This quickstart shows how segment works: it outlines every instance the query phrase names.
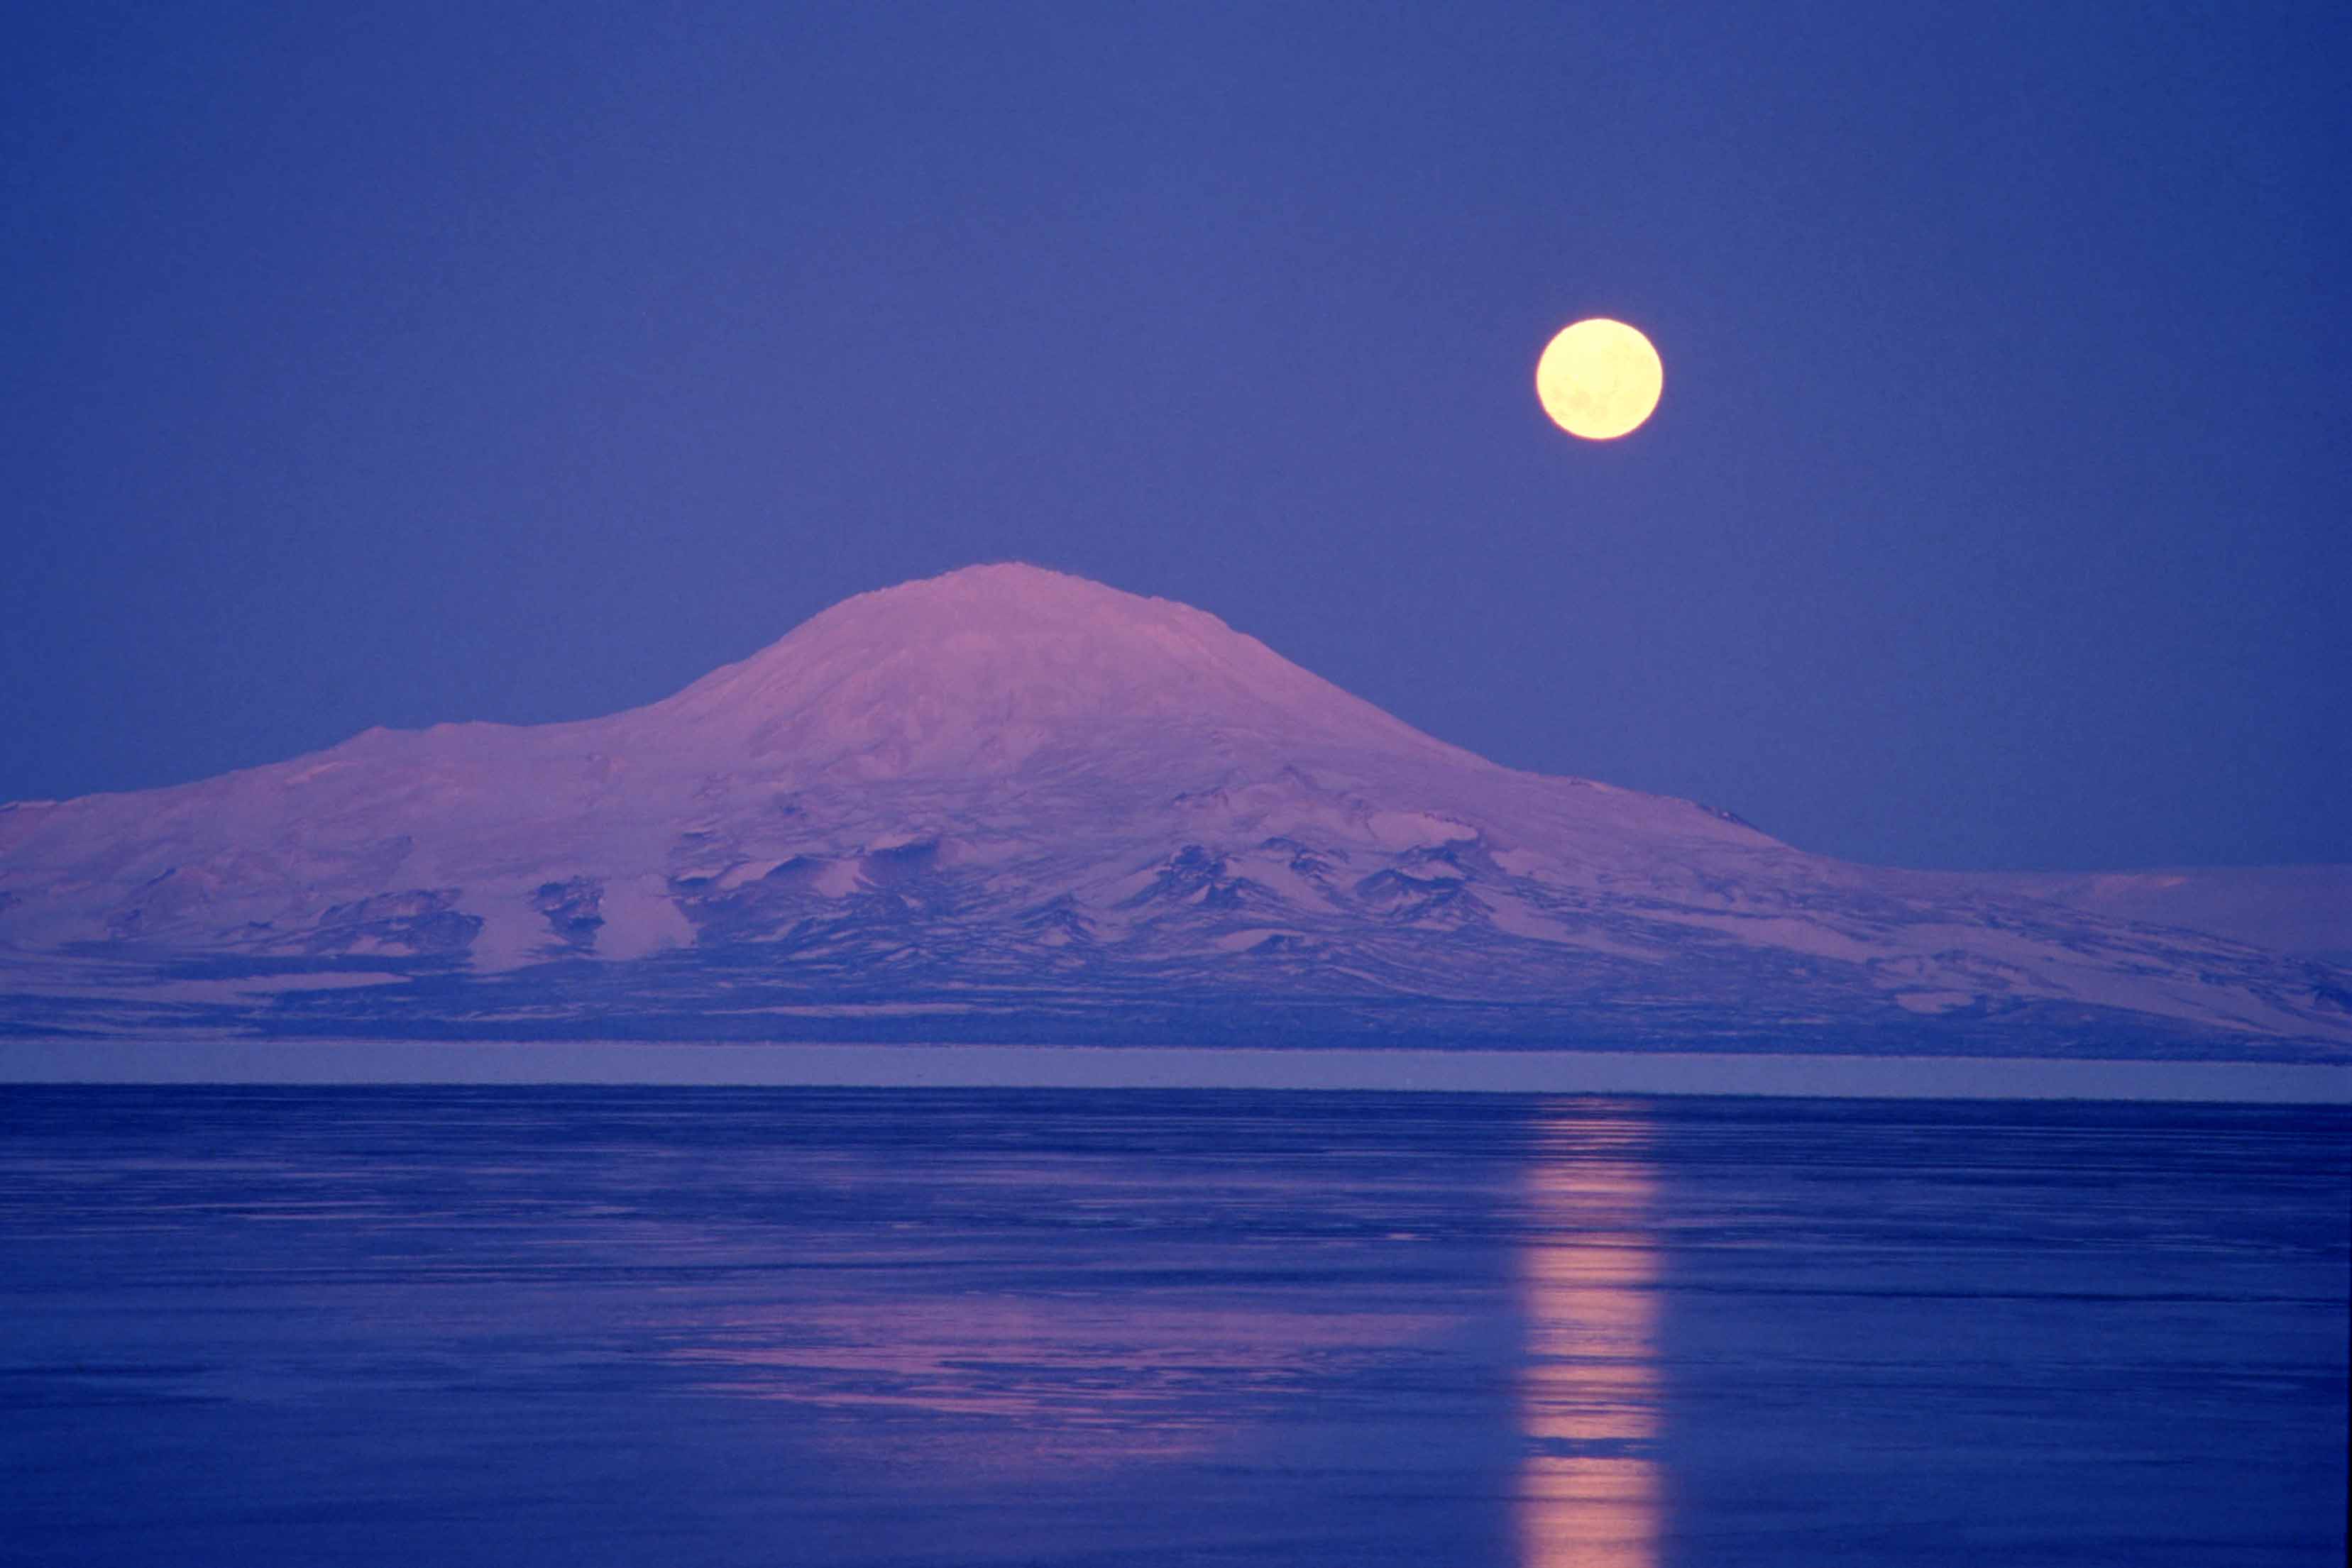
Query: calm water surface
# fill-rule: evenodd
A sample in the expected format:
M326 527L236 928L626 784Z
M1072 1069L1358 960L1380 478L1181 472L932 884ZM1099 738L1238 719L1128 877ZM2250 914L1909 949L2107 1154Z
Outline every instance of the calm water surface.
M0 1563L1517 1564L1536 1568L1842 1563L2336 1564L2343 1552L2352 1115L2331 1110L1340 1095L498 1089L263 1090L0 1088Z

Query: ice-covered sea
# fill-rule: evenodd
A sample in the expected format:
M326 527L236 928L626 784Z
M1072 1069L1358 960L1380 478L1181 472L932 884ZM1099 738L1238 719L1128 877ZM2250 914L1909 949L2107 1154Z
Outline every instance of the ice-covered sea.
M1256 1092L463 1086L248 1088L0 1086L0 1563L1418 1564L1642 1568L1676 1563L2338 1563L2344 1545L2352 1113L2344 1107Z

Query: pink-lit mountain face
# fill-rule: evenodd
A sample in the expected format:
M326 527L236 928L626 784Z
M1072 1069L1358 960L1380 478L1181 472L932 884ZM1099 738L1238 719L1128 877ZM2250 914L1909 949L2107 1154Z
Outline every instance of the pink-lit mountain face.
M171 789L0 807L0 1027L44 1034L157 1028L502 1037L1306 1040L2256 1056L2337 1060L2352 1054L2352 977L2332 938L2193 917L2230 904L2171 881L1979 877L1862 868L1806 854L1696 804L1504 768L1422 734L1196 610L1026 566L999 564L856 597L663 702L602 719L528 728L479 724L365 733L323 753ZM2352 907L2352 874L2322 869L2313 907Z

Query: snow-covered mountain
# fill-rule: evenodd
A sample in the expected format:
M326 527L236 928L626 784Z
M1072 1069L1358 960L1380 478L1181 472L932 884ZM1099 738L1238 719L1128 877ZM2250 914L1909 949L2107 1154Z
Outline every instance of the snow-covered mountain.
M0 807L0 1027L43 1033L178 1027L285 1032L759 1038L1399 1040L1560 1044L2234 1055L2341 1060L2352 1053L2352 972L2328 955L2136 918L2166 903L2146 883L1903 873L1806 855L1727 815L1687 802L1505 768L1418 732L1196 610L1024 565L992 565L856 597L661 703L579 724L369 731L322 753L174 789ZM2318 904L2352 903L2352 870L2311 871Z

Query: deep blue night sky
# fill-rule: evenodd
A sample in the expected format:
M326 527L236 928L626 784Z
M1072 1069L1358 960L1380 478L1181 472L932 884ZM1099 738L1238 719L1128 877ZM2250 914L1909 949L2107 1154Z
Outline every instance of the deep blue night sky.
M850 593L977 560L1023 558L1197 604L1422 727L1510 764L1703 799L1806 848L1895 864L2039 868L2352 860L2352 545L2347 528L2352 10L2341 5L1115 6L648 6L18 5L0 27L0 799L153 786L291 756L376 724L583 717L657 698ZM1558 326L1593 313L1642 325L1665 358L1666 398L1648 428L1609 446L1559 435L1531 398L1534 357Z

